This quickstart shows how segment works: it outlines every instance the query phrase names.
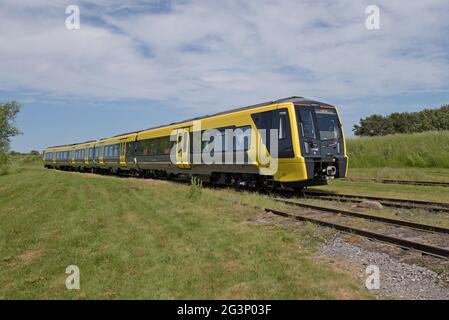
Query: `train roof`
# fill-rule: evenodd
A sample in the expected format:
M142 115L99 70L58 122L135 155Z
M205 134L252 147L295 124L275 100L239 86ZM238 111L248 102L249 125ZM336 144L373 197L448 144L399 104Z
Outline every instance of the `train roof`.
M90 141L86 141L78 143L69 144L53 146L45 148L46 149L57 148L68 147L78 145L90 143L96 142L98 140L88 140Z
M243 107L239 107L209 115L206 115L185 120L162 125L160 125L140 130L120 134L107 138L103 138L79 143L49 147L47 149L51 148L66 147L71 146L103 140L134 134L144 131L152 130L164 127L203 119L232 113L251 109L267 106L274 104L286 103L291 102L297 104L312 105L314 104L327 106L331 106L331 105L318 101L305 98L301 96L290 96L292 97L283 98L262 103L247 106Z
M300 96L292 96L290 97L284 98L243 107L239 107L224 111L213 114L201 116L171 123L167 124L160 125L136 131L118 135L113 137L121 136L123 135L136 133L144 131L152 130L168 126L170 126L203 119L232 113L256 108L270 105L290 102L304 104L317 104L321 105L330 106L328 104L321 102L304 98Z

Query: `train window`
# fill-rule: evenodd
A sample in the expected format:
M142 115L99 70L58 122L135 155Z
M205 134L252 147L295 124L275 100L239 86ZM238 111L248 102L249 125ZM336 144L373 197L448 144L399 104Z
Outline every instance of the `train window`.
M209 141L202 141L202 150L204 151L209 145L209 144L213 145L212 144L214 140L214 136L211 136L209 139Z
M317 110L316 113L317 120L320 131L320 136L322 140L337 139L338 137L339 130L339 126L338 119L336 113L330 112L321 112Z
M168 136L159 139L159 154L162 155L169 155L174 144L174 141L170 141L170 137Z
M137 155L141 156L145 156L149 155L149 140L142 140L138 141L137 151Z
M224 145L225 136L224 138L224 132L220 130L220 132L215 135L214 136L214 140L211 141L215 141L214 146L214 152L221 152L225 150Z
M304 138L309 138L316 139L316 132L313 120L312 112L310 109L298 108L300 115L303 132Z
M116 145L110 145L106 147L105 148L105 153L107 149L107 156L105 157L112 158L116 157Z
M150 151L150 155L153 156L158 154L158 139L151 139L150 141L150 145L149 147Z
M114 147L113 145L109 145L108 147L107 145L108 153L108 158L110 158L114 157Z
M135 142L127 142L126 145L126 156L129 157L133 155L134 153L135 146Z
M278 135L279 133L278 139L286 139L287 137L287 118L286 114L281 114L279 117L279 130Z
M235 129L234 134L234 150L237 151L245 151L249 150L249 148L251 137L251 126L246 126L244 127L240 127Z
M202 150L204 151L206 147L215 152L223 152L227 150L231 152L230 148L225 145L226 141L226 130L231 128L227 127L229 128L225 128L215 129L211 134L208 141L202 141ZM232 140L232 134L231 136L231 142Z

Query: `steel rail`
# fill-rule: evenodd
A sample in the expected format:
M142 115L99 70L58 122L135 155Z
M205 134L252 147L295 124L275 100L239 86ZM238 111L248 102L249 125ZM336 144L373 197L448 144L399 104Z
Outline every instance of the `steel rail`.
M371 215L365 213L350 211L342 209L336 208L332 208L320 206L301 203L289 200L282 199L278 198L272 198L276 201L301 207L315 210L320 211L327 212L349 216L363 219L368 220L381 222L397 226L403 226L419 230L434 232L439 233L449 234L449 229L437 226L412 222L403 220Z
M404 239L375 232L336 223L335 223L320 219L297 214L293 214L280 210L269 208L264 208L266 212L270 212L280 216L293 218L299 221L304 221L323 226L328 227L347 233L359 235L368 238L398 246L405 249L412 249L420 252L424 254L430 255L442 258L449 258L449 249Z
M380 179L376 178L366 179L356 179L346 178L345 181L355 182L364 181L372 181L377 183L390 184L396 184L411 185L428 186L432 186L449 187L449 182L427 181L402 180L392 179Z
M303 192L305 196L311 198L330 200L336 200L346 202L361 202L364 200L370 200L377 201L382 204L386 206L391 207L413 209L423 209L433 211L449 212L449 203L436 202L419 200L414 200L394 198L381 197L360 195L348 194L337 194L319 191L308 191Z

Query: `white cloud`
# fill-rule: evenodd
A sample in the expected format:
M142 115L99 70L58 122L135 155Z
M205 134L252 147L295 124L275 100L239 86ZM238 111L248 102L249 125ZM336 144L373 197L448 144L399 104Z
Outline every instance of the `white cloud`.
M365 28L365 7L373 1L301 1L293 0L271 1L199 1L172 3L170 12L165 13L146 11L133 15L117 13L121 10L144 9L146 1L138 1L133 5L120 0L95 2L81 1L81 31L65 30L65 5L73 3L44 0L22 1L4 0L0 6L0 88L4 90L16 89L38 91L51 95L99 99L124 99L129 98L171 101L178 106L202 111L265 100L290 95L303 95L329 101L346 97L360 99L382 95L398 95L412 91L448 90L449 68L447 31L449 22L446 18L449 4L438 1L375 1L381 7L381 30L371 32ZM147 5L156 8L164 3L149 1Z

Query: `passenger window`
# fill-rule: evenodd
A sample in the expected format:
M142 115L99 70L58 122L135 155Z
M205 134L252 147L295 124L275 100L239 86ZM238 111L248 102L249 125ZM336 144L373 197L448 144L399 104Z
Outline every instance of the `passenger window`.
M309 138L316 139L316 136L314 124L311 110L310 110L299 108L299 110L301 121L302 126L303 134L305 138Z
M169 155L174 142L170 141L170 137L162 137L164 138L160 138L159 145L159 154L164 155Z
M234 132L235 141L234 142L234 147L235 151L245 151L249 150L249 148L251 137L251 128L250 126L246 126L244 127L236 128Z
M286 131L287 123L287 119L285 114L281 114L279 120L279 137L277 137L281 140L282 139L286 139L287 137Z
M214 152L221 152L225 151L224 145L225 141L224 133L221 129L220 132L215 135L213 141L215 141L214 148Z
M158 154L158 139L151 139L150 142L150 155L153 156Z

